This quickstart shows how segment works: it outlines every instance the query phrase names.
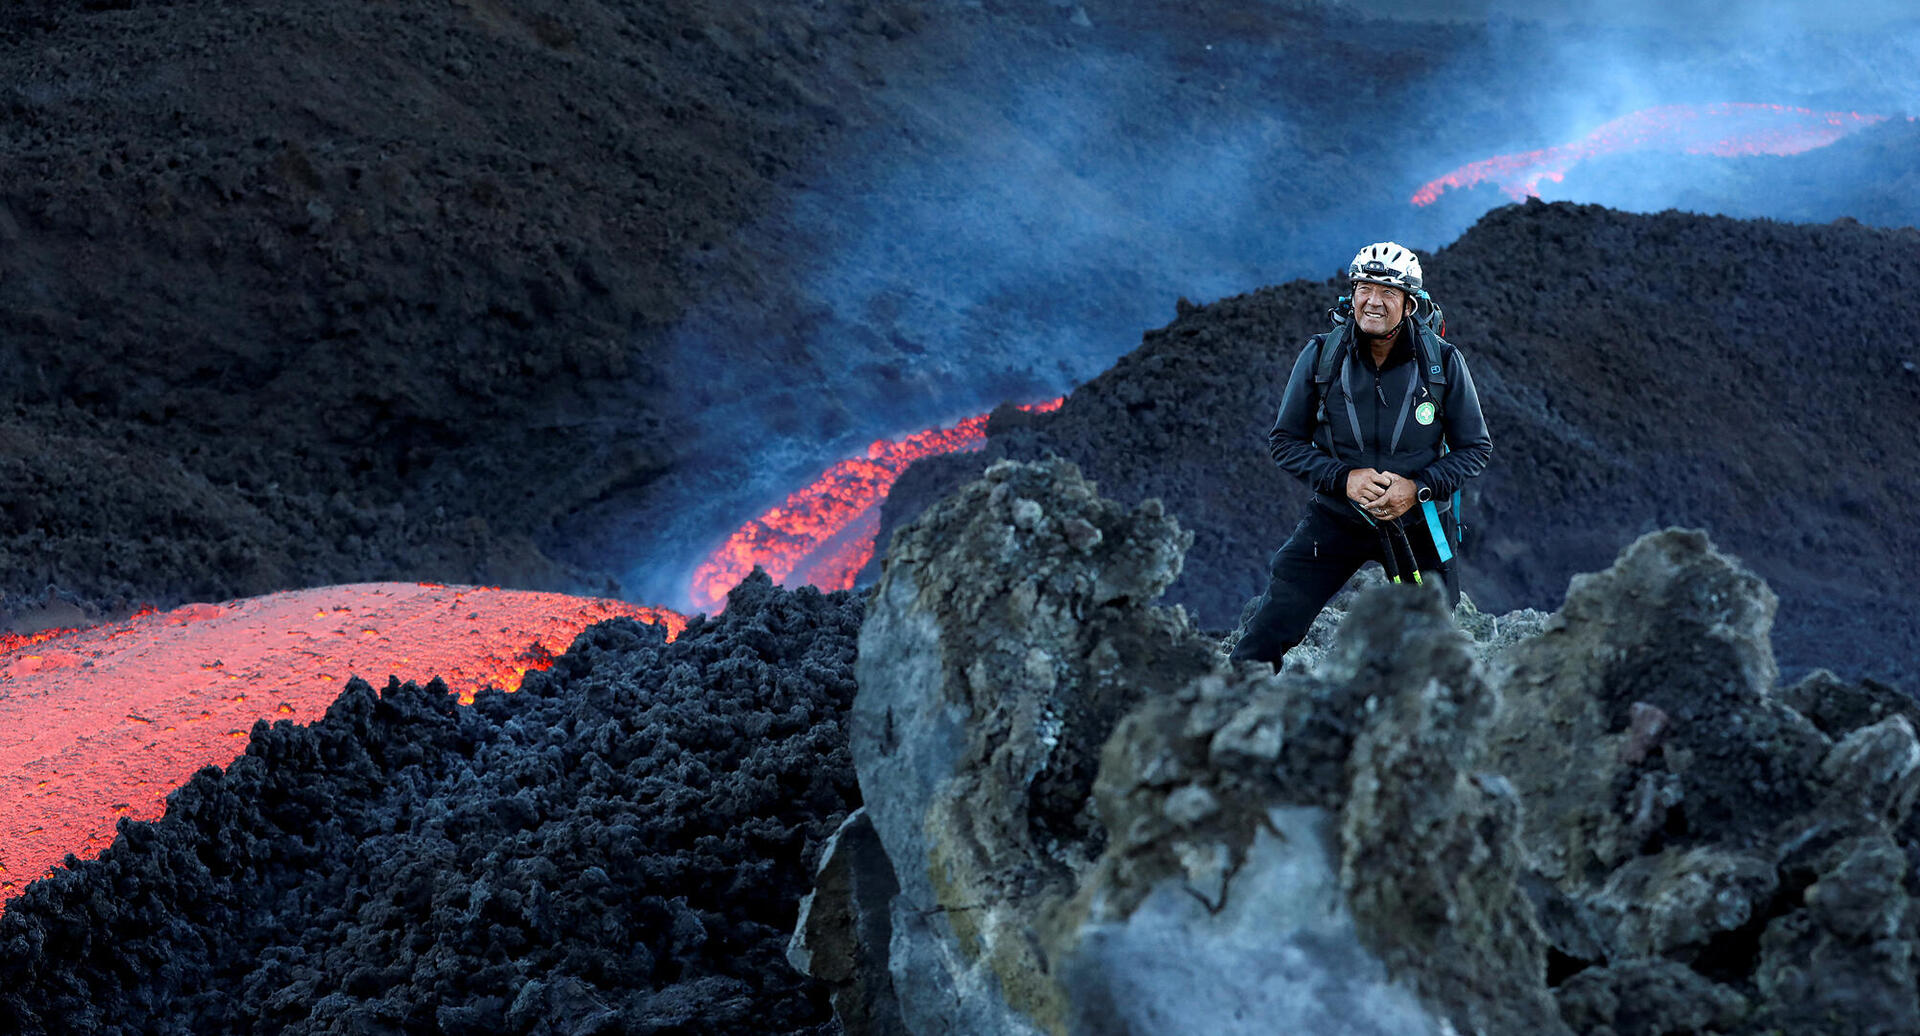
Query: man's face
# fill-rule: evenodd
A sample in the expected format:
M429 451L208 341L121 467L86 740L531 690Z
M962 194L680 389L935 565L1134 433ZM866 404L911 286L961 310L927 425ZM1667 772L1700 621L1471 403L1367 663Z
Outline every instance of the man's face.
M1362 333L1372 337L1385 337L1393 334L1405 317L1407 296L1401 289L1362 280L1354 285L1352 302L1357 326Z

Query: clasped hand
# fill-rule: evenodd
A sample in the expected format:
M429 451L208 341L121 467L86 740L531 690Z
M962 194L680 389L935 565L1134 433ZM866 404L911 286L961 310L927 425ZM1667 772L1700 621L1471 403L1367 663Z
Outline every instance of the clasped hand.
M1347 478L1346 494L1369 515L1377 520L1395 520L1412 508L1416 501L1416 486L1412 480L1397 474L1365 468L1352 471Z

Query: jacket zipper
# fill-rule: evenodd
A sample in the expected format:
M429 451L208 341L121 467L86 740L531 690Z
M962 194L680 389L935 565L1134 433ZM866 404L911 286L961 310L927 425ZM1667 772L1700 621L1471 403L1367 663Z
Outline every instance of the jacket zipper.
M1376 368L1373 373L1374 386L1376 391L1376 398L1380 405L1374 412L1374 426L1372 439L1374 446L1373 450L1374 458L1373 468L1379 468L1381 461L1379 448L1382 432L1380 418L1383 411L1388 408L1381 377L1381 372Z

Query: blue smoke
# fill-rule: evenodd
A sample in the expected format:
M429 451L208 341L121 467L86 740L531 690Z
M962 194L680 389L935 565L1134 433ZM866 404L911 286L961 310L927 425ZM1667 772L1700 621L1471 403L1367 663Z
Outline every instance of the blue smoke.
M698 413L698 465L650 488L631 508L648 557L620 562L629 596L675 603L694 564L735 526L867 441L1070 390L1137 345L1142 331L1168 322L1181 295L1201 302L1299 277L1329 277L1364 243L1389 238L1431 251L1508 198L1492 185L1453 193L1423 210L1407 202L1423 182L1476 158L1567 143L1628 112L1664 104L1752 101L1907 116L1920 107L1920 25L1891 3L1861 4L1834 22L1815 4L1633 3L1597 26L1580 6L1527 10L1546 20L1516 21L1506 0L1483 0L1480 20L1416 21L1442 5L1366 3L1318 9L1256 2L1237 12L1158 13L1163 25L1123 4L1036 5L1000 15L993 38L965 37L966 13L952 8L919 45L935 51L944 32L971 43L943 67L904 74L875 94L872 127L768 220L746 231L739 247L802 271L798 299L712 298L678 329L667 395ZM1903 120L1796 158L1715 158L1641 152L1580 165L1542 195L1642 211L1681 207L1746 216L1920 223L1920 195L1877 189L1874 144L1906 125ZM1847 183L1822 174L1823 162L1846 171Z

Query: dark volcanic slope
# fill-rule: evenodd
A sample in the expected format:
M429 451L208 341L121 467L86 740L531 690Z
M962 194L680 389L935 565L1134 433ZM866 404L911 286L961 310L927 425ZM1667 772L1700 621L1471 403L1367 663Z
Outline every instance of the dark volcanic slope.
M558 586L568 573L536 552L529 535L563 504L660 470L673 450L658 412L631 397L645 389L646 343L678 318L696 281L710 290L777 273L706 255L764 209L776 188L858 110L859 51L903 32L897 20L870 9L676 0L641 4L475 0L451 3L17 3L0 13L0 114L0 557L0 590L33 592L52 581L90 598L215 598L351 579L403 577Z
M1563 141L1567 118L1545 83L1602 106L1629 99L1580 91L1599 49L1661 69L1661 90L1691 98L1760 93L1783 103L1892 110L1912 96L1890 66L1899 44L1834 34L1791 61L1705 35L1601 33L1574 49L1550 26L1367 23L1347 7L1236 0L1149 0L1082 7L1045 0L875 0L793 5L730 0L403 0L374 4L186 0L165 4L21 0L0 9L0 617L52 582L88 601L206 599L357 579L417 578L576 590L673 544L672 568L790 489L836 449L1090 376L1179 292L1211 296L1291 276L1356 223L1400 228L1421 241L1449 240L1486 199L1465 191L1416 211L1407 193L1458 162ZM1773 212L1912 221L1913 149L1890 127L1872 145L1732 166L1701 188L1702 205L1759 196ZM1647 175L1630 161L1613 185L1645 205ZM1391 125L1353 124L1376 105L1397 113Z
M225 771L207 769L171 797L163 821L127 825L106 853L34 884L0 916L0 1032L17 1033L439 1032L481 1034L635 1032L688 1034L838 1031L822 994L788 967L782 953L821 844L859 797L839 720L851 704L859 599L773 589L760 575L737 589L722 620L696 620L675 643L624 619L589 629L548 674L531 674L518 694L483 693L472 708L458 708L442 687L391 684L380 696L356 680L319 724L256 726L247 754Z
M1920 548L1910 487L1920 484L1920 382L1911 329L1920 321L1920 233L1851 225L1803 226L1668 213L1649 216L1538 202L1497 210L1426 264L1429 286L1448 309L1450 336L1468 355L1497 445L1492 467L1468 492L1469 592L1489 611L1558 604L1570 574L1602 568L1623 542L1660 525L1701 526L1763 575L1783 599L1774 639L1784 668L1824 664L1916 687L1909 662L1920 654L1920 600L1908 575ZM1183 312L1054 414L997 421L985 454L928 461L906 473L889 502L888 528L998 455L1029 459L1053 450L1079 463L1109 493L1126 501L1160 495L1197 535L1184 575L1169 593L1215 627L1230 625L1265 581L1264 560L1294 526L1305 491L1268 461L1263 442L1288 369L1307 335L1320 329L1339 285L1293 282Z

